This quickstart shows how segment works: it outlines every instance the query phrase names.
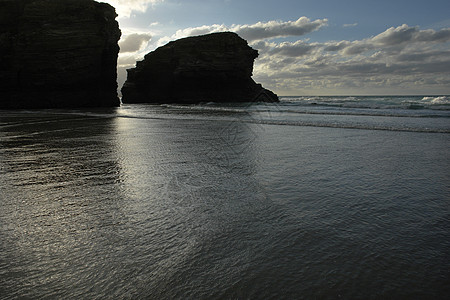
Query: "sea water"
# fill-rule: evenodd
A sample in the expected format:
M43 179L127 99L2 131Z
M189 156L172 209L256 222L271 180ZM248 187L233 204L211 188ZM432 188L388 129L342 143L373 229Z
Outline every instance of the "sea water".
M395 97L283 97L280 103L173 105L124 105L116 109L79 110L0 111L0 299L45 298L83 299L362 299L446 299L450 292L450 105L448 96Z

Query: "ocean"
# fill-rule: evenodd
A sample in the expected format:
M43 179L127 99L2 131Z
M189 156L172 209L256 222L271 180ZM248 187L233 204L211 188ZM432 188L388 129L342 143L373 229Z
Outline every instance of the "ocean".
M450 96L332 97L281 97L281 103L207 103L196 105L125 105L112 109L38 110L0 111L0 299L449 299L450 288Z

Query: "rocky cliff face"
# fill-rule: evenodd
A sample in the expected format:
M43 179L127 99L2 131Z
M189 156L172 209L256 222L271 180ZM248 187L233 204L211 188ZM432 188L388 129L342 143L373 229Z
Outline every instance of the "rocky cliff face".
M117 96L117 58L119 50L118 43L121 34L117 23L115 9L108 4L87 0L0 0L0 108L29 108L118 106L120 102Z
M181 39L170 43L147 54L144 60L137 63L136 68L128 70L128 77L122 89L122 103L178 103L219 102L240 102L265 101L274 102L278 101L278 97L270 91L255 83L251 77L253 69L254 60L258 55L257 51L248 46L247 42L234 33L224 32Z

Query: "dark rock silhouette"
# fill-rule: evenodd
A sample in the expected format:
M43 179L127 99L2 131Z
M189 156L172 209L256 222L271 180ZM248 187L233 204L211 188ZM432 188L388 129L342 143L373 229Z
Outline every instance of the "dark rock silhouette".
M186 38L171 42L147 54L144 60L137 63L136 68L129 69L127 79L122 89L122 103L187 103L212 102L278 102L278 97L272 92L255 83L251 77L252 75L254 59L258 56L258 51L249 47L246 41L233 32L224 32Z
M0 108L42 108L65 107L107 107L120 105L117 93L117 59L119 50L118 43L121 33L117 22L115 9L109 4L86 0L0 0Z

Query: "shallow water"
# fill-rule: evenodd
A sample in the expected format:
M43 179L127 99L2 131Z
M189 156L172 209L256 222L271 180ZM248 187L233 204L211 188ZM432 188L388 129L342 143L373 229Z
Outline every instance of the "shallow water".
M446 117L421 117L363 116L355 123L350 112L339 122L337 114L281 113L289 104L270 108L254 106L220 106L209 104L189 107L130 105L113 110L35 111L11 111L0 114L0 298L70 298L221 299L366 298L446 298L449 293L450 205L450 173L448 121ZM371 129L373 122L384 127ZM400 125L411 118L411 124Z

